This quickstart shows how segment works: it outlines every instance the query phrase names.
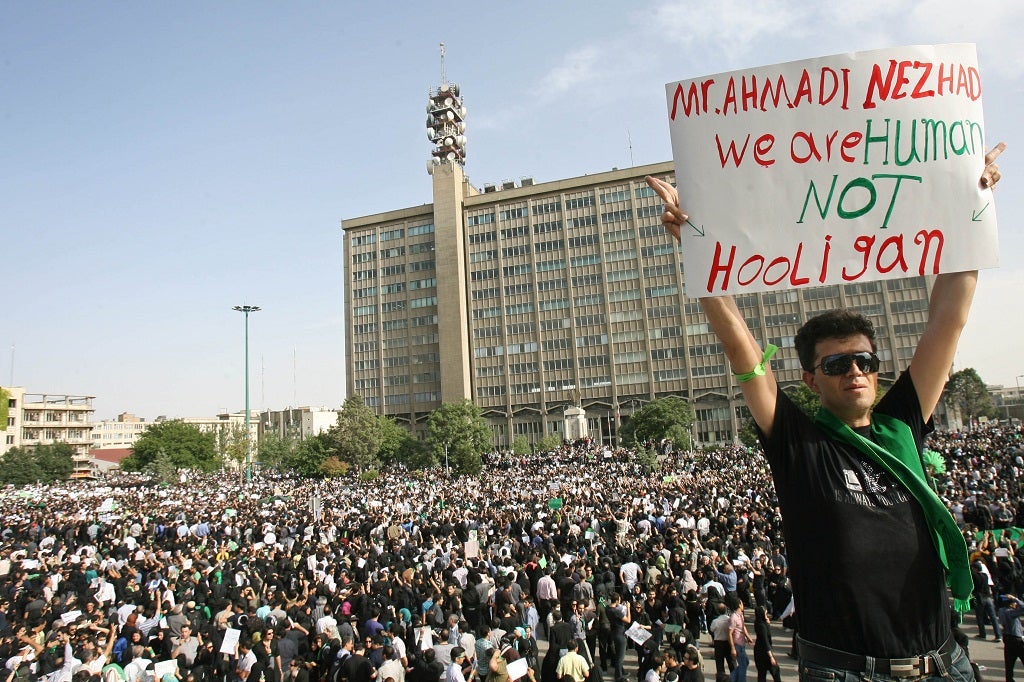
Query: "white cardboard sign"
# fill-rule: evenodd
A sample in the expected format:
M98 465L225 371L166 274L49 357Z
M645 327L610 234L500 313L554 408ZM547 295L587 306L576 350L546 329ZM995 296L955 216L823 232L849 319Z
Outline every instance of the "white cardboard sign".
M680 234L688 296L705 296L891 279L993 267L998 264L997 226L992 192L979 186L986 148L981 81L974 44L905 47L838 55L726 73L667 84L666 91L680 205L690 218Z

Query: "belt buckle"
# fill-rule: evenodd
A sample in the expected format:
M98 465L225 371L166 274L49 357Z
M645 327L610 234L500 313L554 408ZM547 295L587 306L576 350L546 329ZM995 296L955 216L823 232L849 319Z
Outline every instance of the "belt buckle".
M924 662L922 657L915 657L911 658L907 658L889 659L889 673L891 677L902 678L918 677L924 674Z

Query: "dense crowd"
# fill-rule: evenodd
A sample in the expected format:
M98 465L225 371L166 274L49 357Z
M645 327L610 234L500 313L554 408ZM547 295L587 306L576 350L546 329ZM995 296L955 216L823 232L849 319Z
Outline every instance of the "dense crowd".
M542 682L625 679L624 660L632 650L642 681L703 680L699 636L710 631L717 670L745 666L730 656L730 636L747 637L744 608L754 609L755 661L760 678L777 672L766 621L784 614L790 601L784 538L770 474L761 453L744 448L671 452L659 458L657 471L645 470L633 453L581 441L550 452L525 457L493 452L480 476L449 478L441 471L387 471L374 481L299 479L267 470L244 482L233 476L188 473L178 485L163 485L141 475L111 474L102 480L3 490L0 494L0 656L7 679L140 681L249 682L464 682L476 676L499 682L528 678ZM1021 491L1023 466L1020 428L997 428L933 436L928 446L942 455L947 470L934 472L935 483L966 534L978 570L992 577L993 595L1019 593L1024 574L1015 553L1016 533L1000 530L1024 525Z

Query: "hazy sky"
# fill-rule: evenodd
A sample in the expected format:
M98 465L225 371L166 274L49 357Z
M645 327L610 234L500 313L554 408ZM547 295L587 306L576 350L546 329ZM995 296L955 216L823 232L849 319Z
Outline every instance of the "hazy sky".
M911 44L977 42L982 71L988 140L1009 143L1000 163L1008 176L996 192L1003 267L985 272L955 368L975 367L987 382L1013 385L1024 372L1024 265L1022 138L1016 126L1024 109L1024 2L997 0L979 5L948 0L779 1L583 1L495 3L219 2L6 2L0 2L0 253L6 291L0 322L0 381L40 392L94 395L97 419L128 411L144 417L203 416L243 407L243 316L230 308L246 303L264 308L250 317L251 406L340 405L344 397L341 219L431 202L431 182L424 169L431 147L425 136L426 93L442 79L437 43L447 43L447 80L461 84L468 111L468 174L475 185L530 176L541 182L671 159L663 84L723 71L837 53Z

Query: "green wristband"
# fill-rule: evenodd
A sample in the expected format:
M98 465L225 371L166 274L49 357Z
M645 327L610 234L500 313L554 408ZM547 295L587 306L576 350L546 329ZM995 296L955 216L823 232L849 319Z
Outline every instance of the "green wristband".
M738 382L743 383L747 382L758 376L764 376L766 373L766 367L768 363L777 351L778 347L773 344L769 343L766 347L763 354L761 362L757 365L751 371L743 373L734 373L734 376Z

